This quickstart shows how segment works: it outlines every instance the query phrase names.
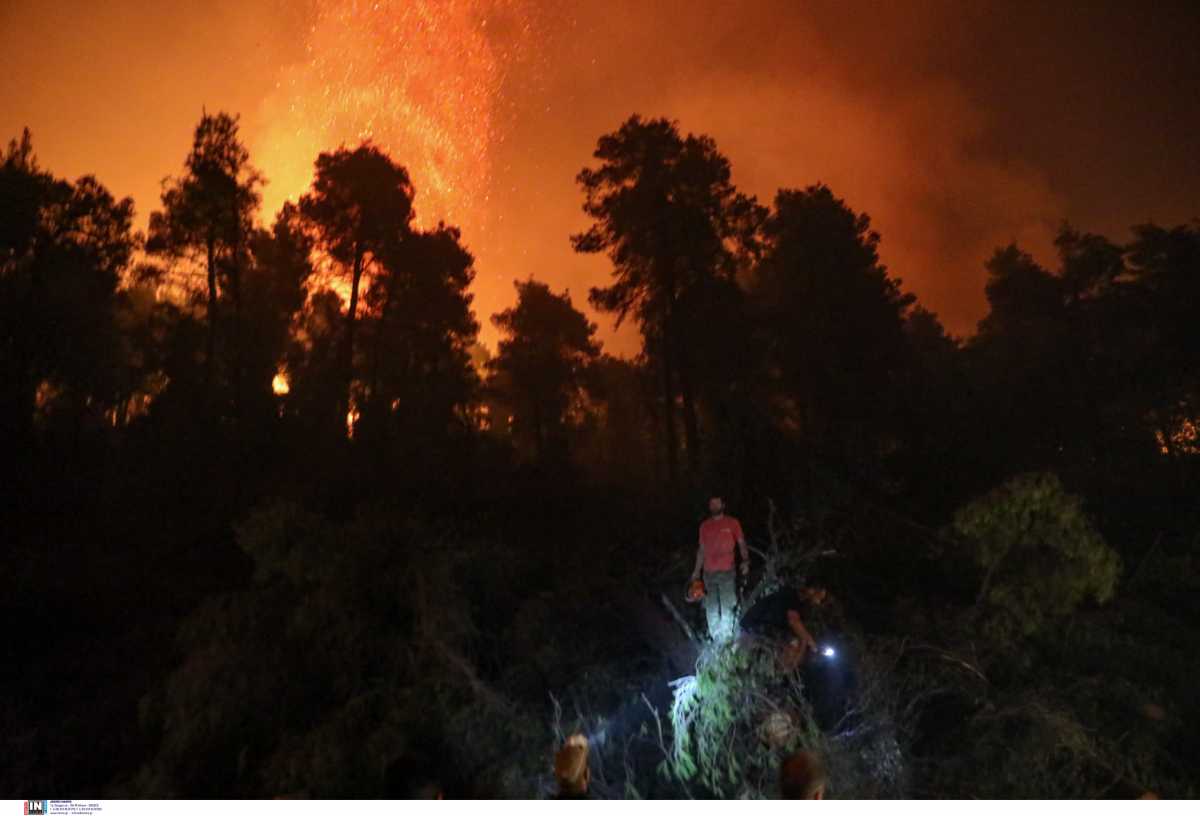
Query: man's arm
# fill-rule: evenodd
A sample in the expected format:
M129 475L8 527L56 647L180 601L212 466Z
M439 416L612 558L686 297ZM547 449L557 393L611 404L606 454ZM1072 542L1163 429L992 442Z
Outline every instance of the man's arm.
M737 543L741 557L741 570L744 575L749 572L750 555L747 542L739 522L737 528Z
M697 580L700 576L704 558L704 553L703 542L701 541L698 546L694 569L690 580Z
M805 626L799 614L796 610L788 610L787 616L789 627L793 633L797 637L809 648L816 650L817 644Z

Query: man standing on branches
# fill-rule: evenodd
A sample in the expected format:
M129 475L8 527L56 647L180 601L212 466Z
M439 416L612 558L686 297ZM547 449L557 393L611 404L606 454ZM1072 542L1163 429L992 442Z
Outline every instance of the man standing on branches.
M735 575L735 547L741 553L740 569L743 576L749 572L749 550L741 525L735 517L725 515L723 498L715 496L709 499L709 517L700 525L698 549L691 582L698 581L703 570L705 589L705 609L710 637L714 640L728 640L734 636L737 618L737 583Z

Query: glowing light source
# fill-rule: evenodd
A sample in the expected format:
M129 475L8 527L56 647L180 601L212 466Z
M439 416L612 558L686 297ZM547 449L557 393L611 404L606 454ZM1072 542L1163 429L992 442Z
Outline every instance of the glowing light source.
M821 651L823 656L830 658L834 657L836 653L834 649L829 646L824 646Z
M278 396L287 395L290 391L290 384L285 371L279 371L274 377L272 381L272 391Z

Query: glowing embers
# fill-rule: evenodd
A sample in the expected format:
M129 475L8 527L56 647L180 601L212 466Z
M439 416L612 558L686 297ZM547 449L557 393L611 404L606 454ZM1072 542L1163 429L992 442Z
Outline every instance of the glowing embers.
M490 175L490 149L497 135L496 110L507 66L524 47L531 13L522 0L383 0L369 4L346 0L319 0L304 45L307 59L281 68L275 90L264 103L266 130L260 133L253 150L271 183L264 192L264 207L270 212L308 187L316 153L370 139L407 167L420 195L419 224L431 225L442 219L459 224L474 224L486 198ZM487 29L488 18L503 18L511 35L502 38Z
M1158 444L1160 453L1165 456L1195 455L1200 454L1200 419L1183 418L1175 423L1172 428L1165 432L1161 430L1155 432L1155 439Z

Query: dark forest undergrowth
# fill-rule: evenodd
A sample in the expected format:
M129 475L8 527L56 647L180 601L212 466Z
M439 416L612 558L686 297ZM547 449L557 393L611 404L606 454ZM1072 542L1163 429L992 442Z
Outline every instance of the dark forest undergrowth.
M550 759L564 735L580 731L592 740L593 795L607 797L774 797L779 760L800 746L820 751L832 769L829 795L839 797L1084 797L1136 795L1194 796L1197 709L1190 685L1198 642L1187 612L1198 580L1194 562L1157 542L1115 582L1084 555L1057 548L1029 552L1019 571L994 577L995 603L977 597L984 571L955 549L954 525L936 532L854 503L829 503L816 515L797 501L789 519L744 514L756 554L751 586L806 581L831 586L851 619L842 653L857 682L834 716L818 716L821 676L780 670L771 641L746 637L734 647L692 643L661 600L677 601L690 556L690 524L641 497L613 490L581 498L558 481L508 487L508 494L449 515L433 501L373 500L341 520L279 500L247 514L229 539L207 530L175 531L134 561L103 558L111 539L97 534L91 549L24 560L24 582L57 564L54 602L14 608L23 666L5 711L9 785L50 789L72 796L405 797L432 783L451 797L538 797L553 793ZM975 522L999 536L1008 514L1040 517L1060 540L1080 531L1056 480L1034 481L975 506ZM1006 593L1030 580L1030 569L1075 587L1076 602L1013 618ZM33 727L30 712L54 713L55 728ZM694 608L678 604L691 627L704 632Z

